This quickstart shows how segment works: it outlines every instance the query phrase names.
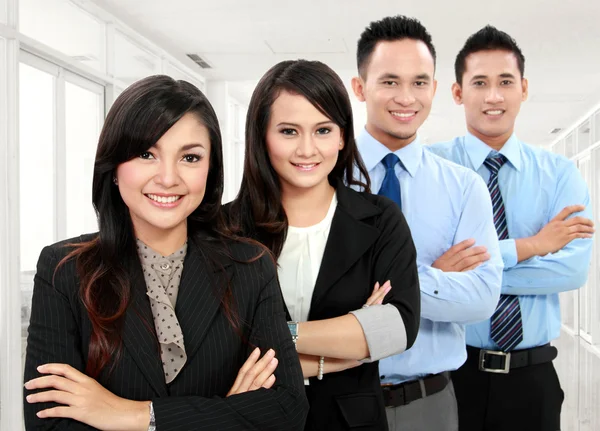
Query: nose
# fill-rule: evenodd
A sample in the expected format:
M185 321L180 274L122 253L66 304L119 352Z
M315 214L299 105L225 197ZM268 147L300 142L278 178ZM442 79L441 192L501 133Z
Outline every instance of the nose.
M495 87L496 86L491 86L490 89L487 94L485 100L485 102L491 104L495 104L503 102L504 100L503 96L499 88Z
M155 176L154 180L157 184L161 185L165 188L170 188L175 186L179 184L180 180L177 163L175 162L161 162L158 167L158 171Z
M416 99L413 93L412 87L404 85L403 86L399 86L394 98L394 101L404 107L408 107L414 104Z
M317 152L316 145L314 141L314 137L311 133L310 135L305 135L300 138L297 145L296 150L296 155L307 158L314 156Z

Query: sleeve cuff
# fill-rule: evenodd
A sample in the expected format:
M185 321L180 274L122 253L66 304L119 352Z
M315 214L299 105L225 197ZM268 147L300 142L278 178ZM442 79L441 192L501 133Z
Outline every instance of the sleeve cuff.
M517 255L516 244L514 239L508 239L499 241L500 249L505 269L514 267L517 263Z
M399 311L396 307L390 304L378 305L351 311L350 314L354 315L361 325L369 348L370 356L360 362L374 362L384 358L404 352L407 346L407 338L405 326Z

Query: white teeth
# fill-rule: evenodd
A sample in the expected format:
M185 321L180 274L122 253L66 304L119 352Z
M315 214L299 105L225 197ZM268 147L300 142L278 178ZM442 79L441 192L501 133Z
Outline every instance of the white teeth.
M146 196L155 201L161 203L173 203L180 199L181 196L171 196L167 197L159 196L151 194L147 194Z
M409 118L415 115L415 112L407 113L405 113L391 112L392 115L395 116L402 118Z
M484 112L487 114L490 115L500 115L504 112L501 110L489 110Z
M312 164L298 164L294 163L294 165L304 169L310 169L317 165L316 163Z

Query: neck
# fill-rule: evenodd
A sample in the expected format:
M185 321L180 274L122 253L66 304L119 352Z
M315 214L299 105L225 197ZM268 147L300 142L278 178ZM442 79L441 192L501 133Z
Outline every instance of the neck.
M394 152L407 146L416 140L417 136L416 133L406 138L394 136L371 124L367 122L365 127L367 131L374 138L379 142L385 146L391 151Z
M500 151L513 134L515 128L512 128L508 131L498 136L488 136L481 133L475 129L468 125L467 126L468 131L474 136L496 151Z
M164 229L159 229L153 226L136 224L134 220L134 229L136 237L149 247L164 256L169 256L183 246L187 239L187 222L182 223L174 228L166 230Z
M288 225L296 227L306 227L314 225L318 223L325 218L329 209L335 190L327 181L324 182L315 187L305 189L282 187L282 204L288 220Z

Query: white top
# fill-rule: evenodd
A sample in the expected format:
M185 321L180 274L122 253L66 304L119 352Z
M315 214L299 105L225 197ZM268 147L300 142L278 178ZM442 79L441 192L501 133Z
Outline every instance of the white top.
M293 321L307 321L313 294L335 210L337 206L337 198L334 192L330 207L325 218L315 225L307 227L288 227L287 237L278 260L278 274L283 296L291 317Z

